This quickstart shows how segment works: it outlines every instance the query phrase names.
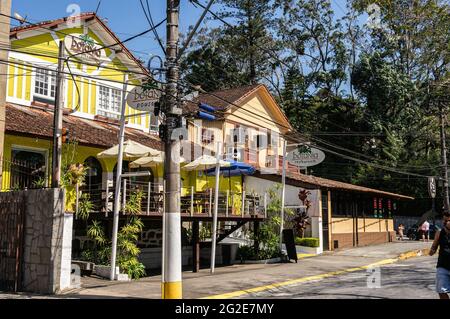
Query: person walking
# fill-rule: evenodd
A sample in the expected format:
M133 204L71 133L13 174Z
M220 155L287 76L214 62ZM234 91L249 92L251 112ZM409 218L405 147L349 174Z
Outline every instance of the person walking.
M398 226L398 230L399 240L401 240L402 242L404 235L404 230L405 228L403 224L401 224Z
M429 241L429 231L430 225L428 221L426 219L421 226L420 228L421 232L422 241L427 242Z
M450 214L445 212L443 220L443 226L442 230L438 231L435 236L429 255L433 256L439 248L438 260L436 268L436 290L439 295L440 299L449 299L450 287Z

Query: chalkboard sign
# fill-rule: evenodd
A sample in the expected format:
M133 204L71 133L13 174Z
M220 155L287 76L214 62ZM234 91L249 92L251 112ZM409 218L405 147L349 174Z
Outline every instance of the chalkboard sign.
M286 249L289 260L294 260L297 264L298 259L297 258L297 254L295 245L294 234L293 229L284 229L283 232L283 240L285 244Z

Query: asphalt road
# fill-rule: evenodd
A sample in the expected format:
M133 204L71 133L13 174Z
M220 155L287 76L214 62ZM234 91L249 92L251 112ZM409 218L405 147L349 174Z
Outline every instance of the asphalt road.
M362 298L367 299L435 299L439 296L435 293L435 272L436 258L431 258L427 256L422 256L383 266L379 268L379 272L372 273L368 271L358 271L338 276L305 283L292 285L243 296L242 298L270 298L309 299L358 299Z

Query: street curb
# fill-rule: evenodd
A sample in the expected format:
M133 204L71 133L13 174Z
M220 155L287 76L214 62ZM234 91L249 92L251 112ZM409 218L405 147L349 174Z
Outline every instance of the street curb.
M278 282L263 286L255 287L247 289L203 297L198 299L227 299L264 291L290 285L309 282L337 276L344 274L365 270L384 265L393 264L405 260L429 254L430 249L426 248L426 249L413 250L401 254L396 258L385 259L368 265L325 273L293 279L281 282Z
M428 248L424 248L426 249L420 249L406 252L399 255L398 259L401 260L405 260L416 257L429 255L430 249Z

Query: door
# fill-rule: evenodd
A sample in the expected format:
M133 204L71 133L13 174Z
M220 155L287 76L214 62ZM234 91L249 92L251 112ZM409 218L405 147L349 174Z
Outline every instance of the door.
M23 248L23 244L25 209L25 199L24 192L5 192L0 195L0 291L18 292L21 287L21 263Z

